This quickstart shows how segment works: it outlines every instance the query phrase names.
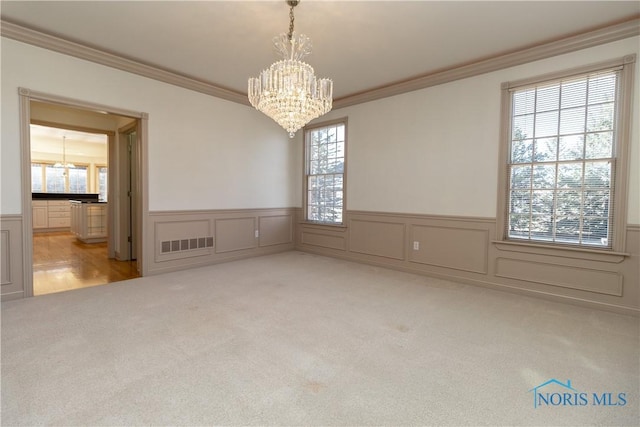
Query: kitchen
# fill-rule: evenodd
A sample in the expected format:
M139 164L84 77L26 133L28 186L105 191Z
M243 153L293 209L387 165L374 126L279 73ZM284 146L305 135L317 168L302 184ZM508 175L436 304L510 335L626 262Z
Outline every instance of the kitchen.
M110 254L110 247L115 239L113 223L109 221L109 143L115 133L33 119L30 126L31 142L31 162L33 245L33 272L34 296L108 283L138 277L135 260L118 258L119 253ZM76 117L87 115L103 120L96 112L72 111L66 107L40 104L31 106L36 116L43 111L49 118L54 113Z

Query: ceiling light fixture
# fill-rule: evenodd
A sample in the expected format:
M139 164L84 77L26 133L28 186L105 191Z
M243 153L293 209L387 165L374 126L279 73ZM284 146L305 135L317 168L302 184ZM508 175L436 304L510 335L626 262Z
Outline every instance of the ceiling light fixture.
M75 165L72 163L67 163L66 160L66 136L63 136L63 153L62 162L58 162L54 164L54 167L59 168L66 168L64 169L71 168L75 168Z
M294 137L296 131L305 126L308 122L329 112L332 108L333 82L329 79L317 79L311 66L301 60L311 53L312 44L310 39L304 34L297 35L294 31L294 7L299 4L299 0L287 0L290 10L290 24L288 34L283 33L273 39L276 50L284 58L267 68L256 78L248 78L248 97L251 105L273 119L289 133L290 138Z

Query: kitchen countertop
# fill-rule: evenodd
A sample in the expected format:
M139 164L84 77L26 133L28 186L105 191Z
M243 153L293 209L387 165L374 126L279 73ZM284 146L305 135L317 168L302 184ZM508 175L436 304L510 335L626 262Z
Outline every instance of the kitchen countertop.
M107 204L107 202L106 201L102 201L84 200L79 200L71 199L68 201L72 203L91 204Z
M41 193L33 192L32 195L32 200L69 200L90 201L99 202L99 194L89 193Z

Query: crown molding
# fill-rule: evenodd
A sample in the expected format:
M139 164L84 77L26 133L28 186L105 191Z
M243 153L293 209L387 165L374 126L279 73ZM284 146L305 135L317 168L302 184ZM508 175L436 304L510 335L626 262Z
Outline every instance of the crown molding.
M44 33L4 20L0 20L0 35L15 40L89 61L146 77L234 102L245 105L250 105L246 94L235 91L157 67L78 43Z
M430 87L511 67L639 35L640 31L640 15L630 20L576 35L478 61L441 70L335 99L333 103L333 110ZM242 93L137 61L21 26L5 20L0 20L0 35L15 40L118 69L244 105L250 106L246 93Z
M583 33L509 53L423 75L336 99L333 103L334 109L342 108L426 88L507 68L583 49L600 45L635 36L640 35L640 17L636 16L632 19L624 22Z

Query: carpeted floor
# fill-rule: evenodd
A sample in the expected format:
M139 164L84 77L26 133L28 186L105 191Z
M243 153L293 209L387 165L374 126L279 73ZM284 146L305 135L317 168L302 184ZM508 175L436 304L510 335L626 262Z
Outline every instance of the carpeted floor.
M214 266L2 303L2 425L396 425L637 425L639 421L640 319L296 252L289 252ZM530 392L551 379L558 380Z

